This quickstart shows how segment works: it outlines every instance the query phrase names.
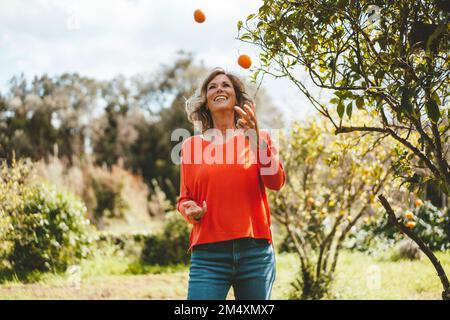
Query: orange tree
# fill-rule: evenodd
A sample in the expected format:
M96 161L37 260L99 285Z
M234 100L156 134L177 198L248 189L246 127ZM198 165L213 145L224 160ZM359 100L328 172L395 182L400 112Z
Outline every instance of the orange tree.
M361 133L336 136L323 119L305 122L304 124L294 123L288 135L283 135L280 140L280 154L283 160L286 172L286 184L281 192L269 193L270 201L274 205L271 211L272 216L287 230L288 238L300 260L300 275L293 284L295 289L290 298L319 299L328 295L340 252L348 235L357 230L362 222L372 218L378 204L374 199L378 193L389 188L386 184L390 177L391 156L393 151L382 138L373 136L360 141Z
M450 59L449 22L450 10L448 1L440 0L384 0L306 0L302 1L280 0L265 0L258 12L249 16L245 22L238 22L240 40L258 45L262 50L260 56L261 66L256 70L255 79L258 75L270 74L276 77L288 77L309 100L315 108L333 124L336 133L347 133L355 131L385 133L402 144L407 154L400 172L411 174L401 178L413 188L422 188L426 183L433 184L443 193L450 196L449 135L449 73ZM384 197L379 197L389 216L389 221L415 240L434 265L441 279L444 299L450 299L450 284L439 262L425 244L400 223ZM346 121L355 109L365 109L373 111L381 121L379 126L368 125L356 126ZM325 103L315 96L310 86L300 80L306 75L312 84L332 94L329 103ZM408 170L415 157L421 170ZM337 110L336 117L329 110Z

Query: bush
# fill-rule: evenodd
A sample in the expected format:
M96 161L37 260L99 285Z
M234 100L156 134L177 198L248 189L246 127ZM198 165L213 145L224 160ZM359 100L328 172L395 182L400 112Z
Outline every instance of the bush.
M443 211L432 205L431 202L427 201L421 206L417 207L414 211L416 223L414 230L430 248L432 250L443 250L450 249L450 207Z
M189 260L189 256L187 252L189 244L189 226L177 211L170 211L166 213L166 219L163 230L157 233L116 233L103 231L98 234L97 241L97 247L101 250L102 247L114 248L115 251L132 259L138 257L138 261L134 266L158 265L163 266L182 264L187 264Z
M84 217L86 210L85 205L69 193L58 192L55 187L44 183L36 183L32 185L28 176L31 165L20 162L8 169L7 165L2 163L2 178L0 182L0 189L2 193L0 205L3 224L8 226L0 236L0 241L6 244L2 254L3 261L7 261L9 265L19 276L26 275L34 271L56 271L65 269L69 264L76 263L90 254L89 221ZM4 171L9 171L8 175L3 175Z
M391 261L396 261L404 259L409 260L417 260L421 259L421 251L417 244L413 241L409 239L404 239L406 240L401 241L396 247L395 253L391 256Z
M109 168L105 166L96 166L88 156L80 160L75 158L71 165L66 161L55 156L51 156L48 161L41 160L36 165L37 175L65 190L75 194L85 202L88 212L88 217L97 228L103 231L126 233L144 232L153 227L153 223L149 206L157 200L164 201L164 193L158 192L158 199L154 199L155 193L149 203L148 199L150 194L149 189L140 175L133 174L124 168L121 161Z
M417 207L411 211L414 216L413 220L416 224L413 230L432 250L443 250L450 249L450 209L448 208L442 212L428 201L422 205ZM349 249L368 252L375 251L383 251L394 247L396 243L403 238L402 233L398 232L397 228L389 223L384 215L382 217L366 225L362 225L359 231L350 237L346 244ZM409 220L403 215L401 220L406 224Z
M289 293L288 300L315 300L327 298L331 295L330 291L332 280L332 276L328 274L325 274L320 277L316 277L314 268L301 268L298 275L295 279L291 284L293 288Z
M150 238L154 237L154 234L146 232L130 233L131 232L119 233L107 231L101 231L96 238L97 242L97 246L96 247L97 251L111 250L116 253L120 253L121 256L125 256L134 259L140 259L141 253L145 242Z
M169 211L166 215L166 222L162 233L156 234L152 237L148 238L145 242L141 257L142 262L148 264L156 264L165 265L183 263L188 263L189 257L187 250L189 246L189 235L190 231L188 225L178 212L174 211Z
M92 184L96 197L96 207L94 211L94 217L96 222L101 220L103 218L114 218L123 219L125 215L125 211L128 209L129 205L122 195L124 185L122 181L115 183L111 176L107 176L102 179L94 179Z

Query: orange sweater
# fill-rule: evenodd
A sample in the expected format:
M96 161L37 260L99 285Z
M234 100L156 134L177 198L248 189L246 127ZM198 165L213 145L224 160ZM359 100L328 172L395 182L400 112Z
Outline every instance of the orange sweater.
M267 153L256 161L255 153L249 146L249 140L244 137L242 129L235 136L222 144L215 144L201 135L197 135L190 137L183 142L181 150L180 191L177 206L178 210L188 222L182 202L193 200L201 207L204 200L206 200L207 210L198 223L194 223L190 236L189 253L194 245L198 244L229 240L243 237L266 238L272 244L272 235L270 227L270 214L265 187L275 190L280 190L285 182L285 174L283 166L278 157L276 147L274 146L267 131L260 130L260 136L267 144Z

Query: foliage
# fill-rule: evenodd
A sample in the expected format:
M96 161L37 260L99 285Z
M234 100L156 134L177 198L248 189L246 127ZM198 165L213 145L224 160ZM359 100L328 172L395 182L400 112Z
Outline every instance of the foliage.
M405 217L399 217L406 223L411 220L415 222L414 232L423 239L424 242L429 246L431 250L443 250L450 249L450 211L448 208L443 211L439 210L428 201L422 205L417 207L412 210L402 210L404 216L406 212L412 212L414 216L413 220ZM366 232L359 242L355 243L353 248L359 247L362 251L373 245L373 241L379 241L383 239L392 243L396 240L400 240L400 236L397 232L396 228L383 219L377 219L361 228Z
M315 274L315 270L312 268L303 268L298 272L300 273L291 284L294 290L290 291L288 298L290 300L315 300L325 298L330 294L330 290L332 279L332 274L323 274L321 278L316 278Z
M421 192L431 182L439 191L450 197L449 133L450 127L449 91L450 59L450 34L449 30L450 12L446 2L433 0L415 1L406 0L396 1L325 1L307 0L300 2L284 0L265 0L257 13L248 16L245 24L238 21L241 40L253 43L263 49L260 55L262 66L257 72L269 73L278 77L288 77L309 100L312 104L335 127L335 133L364 132L380 133L388 135L400 143L407 151L404 157L413 156L420 169L412 172L409 158L398 166L396 172L408 173L399 177ZM366 110L379 118L379 125L368 124L356 125L352 124L352 114ZM303 69L315 86L326 90L333 95L326 104L308 88L302 78ZM450 299L450 283L432 252L428 250L428 256L436 268L444 288L443 299ZM389 203L384 200L383 205L388 209Z
M160 232L130 233L100 232L97 240L98 248L115 248L116 252L120 252L129 257L138 257L137 261L129 265L131 273L140 273L148 267L155 265L165 266L181 264L186 265L190 259L186 249L189 247L189 227L177 211L168 211L165 216L165 222L163 228Z
M269 198L273 206L271 213L277 221L281 223L288 233L289 245L299 256L301 263L300 275L307 278L297 280L297 286L303 284L303 291L297 295L303 297L317 298L328 290L323 286L328 286L331 282L340 252L348 235L354 232L360 220L372 216L377 205L374 200L376 195L382 190L387 191L392 187L386 185L389 173L391 149L387 142L378 138L362 140L358 134L343 136L336 136L332 133L324 120L311 120L304 123L294 123L288 136L283 136L280 145L280 153L286 172L286 184L280 192L269 192ZM358 120L367 121L366 117Z
M36 76L30 84L23 75L11 79L8 93L0 97L0 158L11 159L13 150L18 158L29 157L34 160L38 160L52 153L54 145L58 145L60 155L66 157L70 160L73 155L80 157L84 152L84 141L87 135L86 125L89 121L90 114L88 110L94 106L100 85L92 79L73 74L63 74L52 78L47 75Z
M172 162L171 154L173 149L180 141L171 141L171 133L178 128L183 128L194 134L193 129L186 116L185 102L209 71L203 64L196 62L192 53L180 52L174 58L172 64L162 66L152 74L140 74L130 77L118 76L106 81L102 81L81 76L77 74L64 74L51 77L47 75L37 76L30 82L23 75L12 78L6 92L0 94L0 157L10 160L14 151L18 158L29 157L34 161L49 159L52 154L73 165L91 155L95 164L110 168L122 161L124 169L143 177L151 192L157 193L153 183L154 179L173 205L178 194L179 178L179 167ZM256 88L254 84L248 84L250 94L255 97L261 127L283 127L283 115L271 100L263 88ZM115 201L108 197L105 201L111 203ZM98 189L106 190L100 182Z
M119 229L123 232L131 232L144 231L151 228L150 206L159 209L163 204L167 206L167 202L159 203L154 199L155 194L149 195L149 190L141 176L133 174L124 168L120 162L109 168L105 166L96 166L87 156L83 161L76 160L71 164L55 156L51 156L47 161L40 160L36 165L36 173L40 177L55 184L58 188L72 192L83 200L88 210L88 217L95 226L102 230L115 230ZM164 200L164 193L160 190L158 200ZM150 195L150 203L148 199Z
M257 13L251 14L245 22L238 22L240 39L255 44L263 50L260 55L261 67L256 71L257 75L271 74L277 77L288 77L310 101L316 109L332 123L337 133L360 131L386 133L398 141L419 161L423 171L410 173L407 178L415 182L417 188L423 188L425 179L432 179L444 193L450 196L450 169L447 152L449 145L448 137L450 109L448 101L450 94L448 78L450 73L449 54L450 45L448 28L450 15L443 1L428 0L424 1L322 1L308 0L300 2L281 0L265 0ZM381 126L367 125L355 126L350 121L353 113L368 110L379 118ZM324 104L303 81L304 70L312 83L331 94L329 104Z
M85 217L86 209L83 203L70 194L58 191L54 186L42 183L30 184L24 174L28 169L24 169L25 164L20 162L8 168L4 162L1 167L2 174L1 181L3 195L0 201L0 206L3 216L7 221L9 229L1 235L3 241L10 245L3 259L9 262L13 271L20 275L25 275L33 271L39 271L60 270L87 257L90 253L91 240L89 236L89 222Z
M421 258L421 252L418 246L411 240L406 240L404 241L399 243L397 250L397 254L392 256L390 260L397 261L401 259L416 260L417 260Z
M146 239L145 245L141 257L142 263L153 264L167 265L169 264L188 263L189 259L189 256L186 249L189 247L189 227L177 211L171 211L166 214L166 221L163 232L157 234L153 237Z
M95 196L96 204L93 213L94 220L98 223L103 219L112 218L123 219L125 215L125 211L129 208L129 204L126 200L124 194L124 182L120 176L112 174L106 170L100 170L97 168L92 170L91 183Z

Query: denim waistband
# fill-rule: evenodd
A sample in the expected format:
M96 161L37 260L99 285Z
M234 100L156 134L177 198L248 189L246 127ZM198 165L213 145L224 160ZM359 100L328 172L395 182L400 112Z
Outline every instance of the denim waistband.
M267 245L269 244L269 240L265 238L259 238L246 237L242 238L234 239L223 241L206 243L202 244L198 244L193 246L193 249L206 249L215 248L213 249L227 248L232 247L234 242L234 244L246 246L254 244Z

